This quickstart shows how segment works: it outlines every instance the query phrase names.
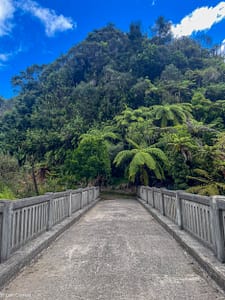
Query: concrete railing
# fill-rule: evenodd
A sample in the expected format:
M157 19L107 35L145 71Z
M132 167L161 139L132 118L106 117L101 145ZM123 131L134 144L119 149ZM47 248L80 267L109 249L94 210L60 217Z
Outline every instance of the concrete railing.
M168 218L176 224L182 229L188 232L213 251L220 262L225 262L225 197L221 196L217 196L209 197L191 194L181 191L173 191L161 188L159 188L142 186L138 188L138 195L142 200Z
M48 193L42 196L33 197L24 199L0 201L0 257L2 262L8 259L12 253L13 253L28 242L42 233L51 229L55 225L79 210L83 208L95 200L99 197L99 187L88 187L88 188L56 193Z

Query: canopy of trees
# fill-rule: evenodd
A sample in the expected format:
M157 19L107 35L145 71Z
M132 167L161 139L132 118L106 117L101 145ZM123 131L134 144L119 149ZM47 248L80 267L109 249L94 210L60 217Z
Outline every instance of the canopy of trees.
M19 196L43 193L47 190L61 190L90 183L112 184L126 180L137 184L144 183L176 189L185 189L204 194L225 193L225 109L225 67L224 58L215 54L213 50L204 47L198 42L186 36L175 40L170 32L171 25L161 16L152 28L152 37L142 34L139 23L131 24L129 33L124 33L111 24L101 29L91 32L85 40L71 49L52 63L47 65L34 65L12 78L12 83L18 95L8 102L0 97L0 194Z

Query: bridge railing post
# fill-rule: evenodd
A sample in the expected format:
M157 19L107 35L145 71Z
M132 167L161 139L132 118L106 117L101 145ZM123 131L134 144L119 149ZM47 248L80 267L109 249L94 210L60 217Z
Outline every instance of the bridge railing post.
M84 194L85 192L83 188L81 191L81 210L83 207L84 198Z
M178 190L176 193L176 198L175 203L176 207L177 219L177 224L180 229L183 229L183 218L182 209L181 196Z
M98 197L98 187L94 187L94 199L95 201Z
M90 202L93 202L94 200L94 187L91 187L91 198Z
M95 192L93 193L95 194L94 199L95 201L98 197L99 186L98 188L97 185L94 189Z
M152 207L155 208L155 198L154 191L154 187L152 187Z
M164 193L162 189L160 189L161 204L161 209L162 211L161 212L164 217L165 215L165 204Z
M146 203L149 204L149 199L150 201L149 196L149 192L150 188L148 186L146 189Z
M6 201L4 204L3 213L2 228L1 247L1 262L2 262L8 259L10 254L10 245L12 230L11 226L12 222L13 210L13 205L12 201Z
M73 191L72 190L68 190L68 195L69 193L68 198L68 216L69 218L72 214L72 193Z
M79 209L82 209L82 188L80 188L79 191L80 196L79 199Z
M86 205L90 204L89 203L89 193L90 187L88 187L86 191L86 196L87 194L86 198L87 197L86 201Z
M93 189L94 188L90 187L89 194L89 205L93 200Z
M142 198L146 203L147 197L146 199L147 192L146 194L147 188L145 187L147 186L143 187L142 192Z
M220 209L218 204L218 200L225 200L225 198L220 196L214 196L210 199L212 199L211 204L211 227L213 240L215 248L216 255L219 261L224 262L225 262L225 244L224 231L223 226L224 228L223 221L222 210Z
M152 189L153 188L149 187L148 194L148 204L152 207L153 200L152 196L153 197Z
M144 188L146 187L142 186L141 185L140 196L143 201L144 199Z
M54 193L50 192L52 193L47 193L45 194L49 195L48 206L48 216L47 227L47 231L49 231L53 226L53 217L54 219L53 212L53 207Z

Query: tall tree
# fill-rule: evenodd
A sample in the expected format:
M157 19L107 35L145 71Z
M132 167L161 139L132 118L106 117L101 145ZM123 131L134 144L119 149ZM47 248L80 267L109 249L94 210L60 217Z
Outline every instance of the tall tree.
M172 39L171 22L167 21L163 16L159 16L156 21L154 26L151 28L153 35L152 42L158 44L165 44L171 41Z

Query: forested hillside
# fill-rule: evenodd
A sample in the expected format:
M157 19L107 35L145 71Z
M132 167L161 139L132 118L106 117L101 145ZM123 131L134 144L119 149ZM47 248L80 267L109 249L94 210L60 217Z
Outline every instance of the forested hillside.
M147 184L167 187L173 189L185 189L189 191L208 195L225 193L225 66L224 59L211 49L204 48L196 41L187 37L174 39L170 31L170 24L160 17L156 22L151 38L143 35L138 24L131 24L129 33L125 33L115 28L112 24L90 33L86 39L49 65L33 65L13 78L12 83L19 95L7 102L0 99L0 193L1 197L15 197L81 186L91 183L117 185L128 182L135 184Z

